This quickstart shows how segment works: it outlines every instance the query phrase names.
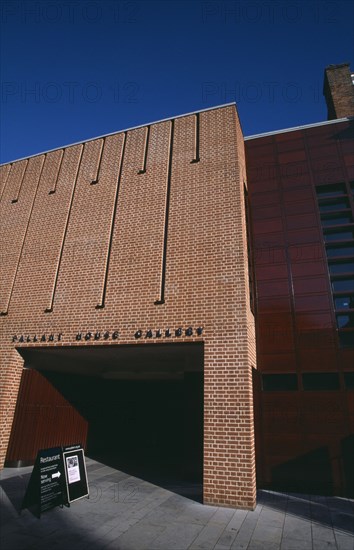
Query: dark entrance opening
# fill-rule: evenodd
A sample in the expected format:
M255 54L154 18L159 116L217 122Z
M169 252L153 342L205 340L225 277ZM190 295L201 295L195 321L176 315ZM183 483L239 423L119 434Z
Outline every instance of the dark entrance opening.
M203 344L155 344L130 346L93 346L89 347L32 349L24 350L25 366L37 370L88 423L86 454L92 458L130 474L147 480L194 499L202 501L203 447ZM56 442L61 434L55 433ZM65 426L61 425L60 430L65 432ZM48 435L48 425L44 429Z

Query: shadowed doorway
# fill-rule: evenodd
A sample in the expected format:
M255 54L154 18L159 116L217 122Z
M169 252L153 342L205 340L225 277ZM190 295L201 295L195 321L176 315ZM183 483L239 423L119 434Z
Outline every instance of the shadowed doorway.
M202 500L203 443L203 344L172 344L121 346L92 346L69 348L48 348L21 350L27 368L37 371L50 387L59 392L69 405L87 421L88 431L86 449L87 455L111 466L198 500ZM43 429L51 432L58 442L59 435L55 427L46 425ZM16 439L16 433L12 433L12 441ZM27 407L27 417L32 407ZM48 424L53 415L48 414ZM45 446L51 446L47 439Z

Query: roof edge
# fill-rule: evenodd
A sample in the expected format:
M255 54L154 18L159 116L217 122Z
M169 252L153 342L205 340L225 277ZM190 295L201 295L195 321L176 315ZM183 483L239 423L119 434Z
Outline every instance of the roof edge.
M236 101L227 103L211 107L190 112L179 115L169 117L146 123L139 125L116 131L86 139L60 146L56 147L55 148L19 158L2 163L0 163L0 166L3 166L38 156L77 145L104 138L109 136L127 132L132 130L149 126L163 122L176 119L181 118L195 114L223 108L234 105L236 108Z
M327 121L298 126L269 132L247 136L243 137L245 141L259 138L277 134L285 133L293 131L296 131L309 128L318 127L326 125L334 124L342 122L354 120L354 117L346 117L343 118Z

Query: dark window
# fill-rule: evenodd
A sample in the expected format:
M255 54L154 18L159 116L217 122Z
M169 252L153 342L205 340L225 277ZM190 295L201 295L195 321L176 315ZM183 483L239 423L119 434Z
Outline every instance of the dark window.
M354 314L341 314L336 316L337 318L337 324L338 328L354 328Z
M345 372L344 375L344 379L346 388L349 389L354 389L354 372Z
M349 209L349 202L348 200L343 198L344 199L336 199L331 201L327 201L322 203L319 205L319 209L321 213L338 211L342 210Z
M328 230L324 233L324 237L325 241L347 240L350 240L354 238L354 230L350 228L346 228L346 229L335 230L331 231Z
M339 377L337 373L304 373L302 376L304 390L339 390Z
M333 263L329 264L329 270L331 274L337 274L350 273L354 271L354 262L352 261L344 261L346 262L341 262Z
M350 223L352 223L352 217L350 213L343 213L341 214L334 214L323 216L322 215L321 220L322 226L327 227L325 226L344 225Z
M262 386L264 391L292 391L298 389L297 378L297 374L262 374Z
M326 249L328 268L330 273L332 292L336 314L337 332L341 348L354 347L354 299L354 259L354 243L340 242L354 239L353 217L345 183L341 182L336 184L320 185L316 187L316 191L321 218L321 222ZM334 373L305 373L303 377L303 386L305 390L315 390L338 389L339 385L338 375ZM354 181L350 181L350 187L354 194Z
M342 348L353 348L354 346L354 332L348 331L348 332L342 331L344 332L339 332L339 340Z
M334 292L345 292L349 291L350 292L354 292L354 279L340 279L338 280L332 281L332 288Z
M337 183L339 184L334 184L317 186L316 188L316 192L319 199L326 197L331 197L336 195L345 194L346 190L345 189L345 184L343 183Z
M354 246L349 245L341 246L337 246L328 246L327 249L327 256L330 258L354 255Z
M336 297L334 301L335 301L335 308L338 309L354 309L354 295L350 295L352 296L344 296Z

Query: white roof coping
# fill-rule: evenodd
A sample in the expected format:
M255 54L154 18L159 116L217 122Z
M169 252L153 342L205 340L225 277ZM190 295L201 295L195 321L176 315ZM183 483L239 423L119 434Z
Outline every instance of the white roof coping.
M227 103L211 107L194 111L179 115L169 117L155 121L135 126L101 135L91 138L68 144L34 154L9 161L0 164L0 166L9 164L30 158L38 156L69 147L100 139L113 135L122 133L136 129L180 118L203 112L214 110L234 105L236 107L236 101Z
M245 137L244 138L245 141L262 137L270 136L271 135L283 133L316 127L344 122L347 121L354 120L354 117L346 117L344 118L327 121L298 126L285 129L277 130L260 134L253 135Z

